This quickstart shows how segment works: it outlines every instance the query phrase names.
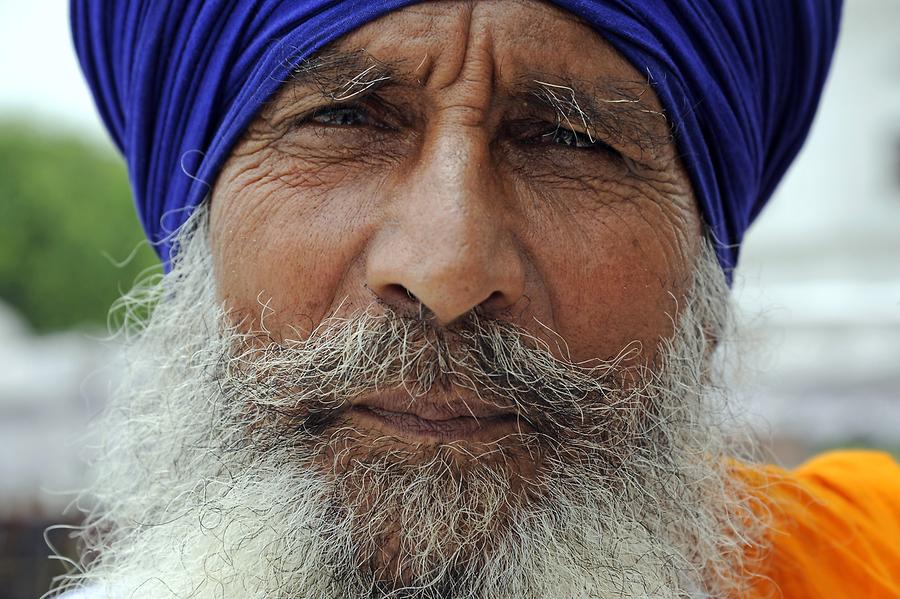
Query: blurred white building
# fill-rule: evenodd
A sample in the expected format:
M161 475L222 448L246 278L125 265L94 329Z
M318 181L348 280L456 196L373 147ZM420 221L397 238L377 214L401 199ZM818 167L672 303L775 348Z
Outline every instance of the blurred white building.
M0 457L0 521L27 518L38 519L59 514L72 499L71 491L84 485L85 466L82 460L83 447L80 438L90 417L102 407L108 388L108 366L114 357L113 348L83 333L64 333L35 337L18 315L0 302Z
M777 433L823 444L849 439L867 440L900 449L900 3L896 0L847 0L834 66L810 138L773 199L748 234L738 272L735 294L744 316L746 338L741 347L751 359L740 383L746 396Z

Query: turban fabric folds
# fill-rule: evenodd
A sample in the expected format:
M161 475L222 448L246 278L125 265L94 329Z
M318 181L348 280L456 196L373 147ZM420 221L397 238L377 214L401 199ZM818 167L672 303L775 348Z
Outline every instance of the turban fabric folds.
M358 27L415 0L71 0L71 18L76 50L105 124L126 160L141 222L165 265L170 261L169 237L205 198L230 151L261 108L299 63L327 44ZM826 77L837 36L841 0L553 0L555 4L581 17L648 78L660 98L721 264L730 278L744 233L764 205L806 137Z

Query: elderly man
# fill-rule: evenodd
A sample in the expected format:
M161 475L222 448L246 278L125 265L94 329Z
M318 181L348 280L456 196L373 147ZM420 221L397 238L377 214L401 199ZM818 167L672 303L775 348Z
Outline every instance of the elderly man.
M77 49L106 123L127 160L141 219L167 273L123 298L128 343L123 385L96 426L100 439L82 560L56 589L97 598L359 598L900 597L900 467L881 453L837 453L790 471L756 464L719 381L718 343L730 332L728 288L743 232L764 204L806 135L830 61L839 14L838 0L720 2L712 0L480 1L246 1L74 0L72 16Z

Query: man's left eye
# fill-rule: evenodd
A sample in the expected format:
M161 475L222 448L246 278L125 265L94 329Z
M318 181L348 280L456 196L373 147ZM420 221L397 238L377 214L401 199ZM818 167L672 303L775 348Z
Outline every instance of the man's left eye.
M556 127L553 131L543 134L543 138L547 141L559 145L577 148L595 148L606 147L606 144L598 140L592 138L588 134L579 132L562 127Z
M306 120L317 124L330 126L343 127L363 126L371 124L371 119L367 113L361 108L353 106L345 107L329 107L318 110Z

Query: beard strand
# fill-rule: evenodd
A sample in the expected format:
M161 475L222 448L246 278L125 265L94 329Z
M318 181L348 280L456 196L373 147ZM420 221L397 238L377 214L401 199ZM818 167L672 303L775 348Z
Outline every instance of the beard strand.
M711 248L701 250L692 286L677 315L675 335L662 342L656 363L638 368L622 366L636 348L626 348L616 359L576 363L555 357L547 342L516 326L473 314L445 330L424 319L401 317L379 305L325 321L304 339L271 341L266 331L240 332L216 300L205 209L200 208L182 232L172 272L123 298L127 355L123 383L94 427L99 441L94 463L95 483L85 493L97 503L79 533L84 550L81 567L60 580L59 590L90 585L111 597L180 598L362 598L721 597L739 594L748 570L743 558L758 541L763 522L750 510L750 490L732 473L729 459L746 455L753 449L736 441L737 420L713 380L711 337L728 327L728 290ZM509 439L475 448L456 442L430 447L399 447L388 439L363 442L342 418L350 399L372 390L403 387L413 400L436 387L465 389L498 406L513 409L526 426ZM155 307L149 320L130 321L150 304ZM514 466L523 460L536 466L525 473Z

